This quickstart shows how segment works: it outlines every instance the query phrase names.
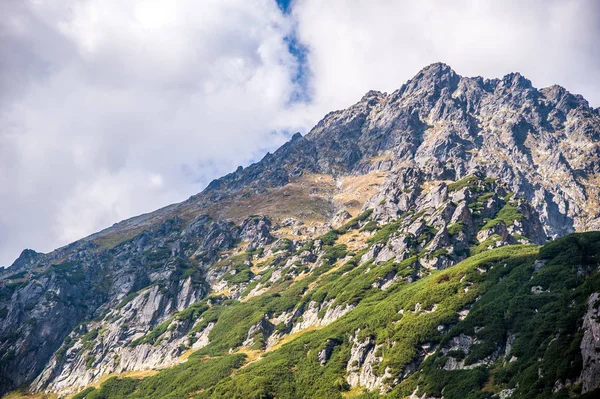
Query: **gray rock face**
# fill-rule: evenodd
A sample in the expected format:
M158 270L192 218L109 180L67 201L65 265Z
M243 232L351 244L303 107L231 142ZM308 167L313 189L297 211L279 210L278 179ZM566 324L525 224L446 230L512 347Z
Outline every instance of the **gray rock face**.
M513 394L516 389L514 388L512 389L505 389L498 393L497 397L500 399L506 399L512 397Z
M101 321L89 323L85 326L88 334L82 335L74 333L69 335L69 340L75 344L67 348L63 356L55 356L31 385L34 391L44 390L52 392L68 392L96 381L100 376L111 373L120 373L125 371L154 369L174 365L183 352L182 348L189 346L188 332L193 327L193 323L178 320L168 321L173 310L181 310L202 298L203 292L198 287L194 288L190 278L179 282L175 290L177 297L170 297L168 292L163 292L157 284L138 293L136 297L120 308L110 311ZM160 342L136 344L136 340L140 339L155 326L164 322L169 322L168 329L161 338ZM199 333L193 347L198 349L208 344L208 333L213 326L209 326ZM95 332L93 341L87 341L85 335Z
M339 345L341 342L335 339L328 338L325 345L319 352L318 355L318 359L322 367L323 366L329 361L329 360L335 347Z
M453 337L445 346L441 348L441 352L447 356L446 362L443 367L444 370L451 370L470 369L485 365L490 365L502 357L507 361L514 361L509 358L515 338L514 334L509 332L503 344L497 346L493 353L470 364L465 364L465 357L472 352L472 347L480 343L478 338L463 334ZM456 356L457 352L462 355L457 358Z
M343 305L339 305L332 307L334 301L330 300L321 304L311 301L306 309L301 313L302 317L302 321L296 323L290 332L295 333L304 330L310 327L316 327L328 325L352 310L356 305L351 304ZM323 316L319 318L319 313L324 310L325 311Z
M358 342L356 338L353 338L353 343L347 367L348 376L347 381L350 386L361 386L369 390L379 390L385 393L384 380L392 378L387 368L382 374L377 370L382 359L377 353L380 346L376 345L372 337L368 337L362 342ZM355 335L358 335L358 330Z
M239 238L243 241L250 241L249 248L256 248L264 246L272 242L274 239L270 232L271 223L269 219L263 216L251 217L243 221Z
M359 372L367 357L373 350L375 346L374 340L372 337L368 337L362 342L354 342L351 352L350 359L349 358L347 369L350 374L348 378L349 383L354 386L358 384L359 376L358 372Z
M264 347L268 339L274 331L275 325L269 322L268 318L264 316L264 318L250 328L248 332L247 337L242 346L250 347L259 343L261 347Z
M582 393L586 393L595 389L600 385L600 305L598 301L600 297L599 293L593 293L588 300L588 309L583 321L583 331L584 333L581 344L581 350L583 361L583 367L580 378L582 385Z
M29 269L37 263L44 255L33 250L29 249L25 249L10 267L11 268L7 270L12 274L14 272L23 270L24 269Z
M347 220L351 218L351 214L347 211L345 210L341 210L333 217L332 222L333 226L341 226Z
M375 200L385 199L389 202L376 211L382 218L395 217L398 210L406 210L404 190L414 188L415 175L423 176L420 180L456 180L478 170L505 183L513 191L527 199L540 214L547 235L554 237L598 222L598 209L585 216L582 211L594 195L588 190L589 172L597 170L599 158L595 155L585 162L581 156L582 144L597 154L600 119L597 111L589 107L585 101L569 94L564 89L537 90L520 75L508 75L503 79L488 80L460 77L444 64L434 64L423 71L397 91L389 95L377 95L364 100L353 108L356 115L368 113L362 125L363 133L356 142L363 156L388 150L394 153L392 171L404 164L408 164L400 179L395 175L397 190L384 185L382 195ZM341 121L357 121L346 115L351 109L327 117L306 137L317 142L327 128L329 135L342 130ZM566 103L555 96L556 90L564 92L564 96L570 98ZM583 140L581 145L576 140Z
M205 216L201 216L185 227L178 218L169 219L110 249L105 249L90 240L82 240L43 256L33 255L37 261L28 270L17 287L6 285L0 286L6 315L0 324L0 352L14 353L14 358L0 365L0 373L7 382L2 388L8 389L34 379L46 368L43 378L39 378L36 387L45 387L62 373L77 375L73 370L87 370L80 356L69 362L61 358L50 361L53 355L76 325L84 320L91 329L90 319L100 319L107 326L115 329L115 340L109 350L126 346L135 334L148 331L169 317L173 311L182 309L204 297L207 291L202 278L203 272L199 264L203 261L212 263L217 252L234 245L240 230L232 229L233 224L216 222ZM149 287L117 312L115 308L129 295L144 287ZM118 317L121 325L126 320L131 323L125 330L117 332L117 322L107 320L108 314ZM200 262L195 263L189 258L195 253L201 253ZM104 351L95 354L99 362L109 353ZM114 367L101 363L105 370Z
M444 353L454 352L458 351L468 355L471 351L471 347L480 342L475 338L471 337L464 334L460 334L459 336L453 337L448 346L442 349L443 354ZM452 370L470 368L477 367L479 364L464 366L464 360L458 360L451 356L449 356L444 366L444 370Z

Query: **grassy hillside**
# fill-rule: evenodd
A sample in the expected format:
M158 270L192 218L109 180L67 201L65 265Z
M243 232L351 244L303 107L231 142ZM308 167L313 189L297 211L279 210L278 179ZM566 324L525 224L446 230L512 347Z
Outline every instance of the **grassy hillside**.
M391 269L411 271L411 262L356 265L356 257L338 267L329 265L305 278L282 283L267 294L243 302L231 300L201 310L197 328L215 321L209 345L190 356L187 362L143 379L111 378L98 389L89 388L74 397L79 399L146 398L275 398L407 397L413 394L447 398L489 398L501 392L512 392L512 398L561 398L580 394L581 385L576 382L583 366L580 348L582 319L590 293L600 291L600 232L571 235L541 247L525 245L503 247L483 252L443 271L434 271L428 276L411 283L399 282L384 290L374 288L373 283ZM272 317L310 303L327 301L343 304L357 304L356 308L328 326L294 334L282 346L264 350L259 335L249 350L231 350L243 342L249 329L267 315ZM361 366L348 363L360 342L375 348L367 376L383 379L382 388L369 392L350 387L347 376ZM325 363L318 356L327 346L329 355ZM461 339L470 345L456 345Z

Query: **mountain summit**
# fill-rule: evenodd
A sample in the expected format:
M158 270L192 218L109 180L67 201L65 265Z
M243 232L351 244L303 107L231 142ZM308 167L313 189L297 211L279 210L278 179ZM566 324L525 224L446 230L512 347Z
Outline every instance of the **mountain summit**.
M205 190L181 203L130 219L45 255L28 249L0 277L0 394L25 385L30 392L78 393L77 398L332 397L351 395L423 398L560 397L595 394L600 383L600 364L598 336L600 235L593 233L568 235L600 229L600 112L560 86L538 89L517 72L498 79L463 78L442 62L427 66L392 94L371 91L350 108L329 113L305 136L297 133L287 143L258 162L211 182ZM111 375L117 376L98 388L85 388Z

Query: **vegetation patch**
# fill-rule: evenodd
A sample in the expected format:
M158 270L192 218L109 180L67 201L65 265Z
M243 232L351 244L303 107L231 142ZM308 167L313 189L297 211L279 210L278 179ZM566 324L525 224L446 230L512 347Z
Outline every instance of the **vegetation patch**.
M457 222L448 226L447 229L448 233L450 236L454 236L463 231L464 229L464 222L460 221L458 222Z
M167 320L161 323L155 327L148 333L142 337L139 338L131 342L130 346L133 347L137 346L141 344L149 344L154 345L160 343L159 339L167 330L175 315Z
M516 207L509 203L507 203L498 213L494 219L488 221L482 228L482 230L492 228L500 223L504 223L507 227L513 225L515 221L521 221L524 216L518 211Z
M200 319L190 335L215 322L209 335L210 345L191 355L186 363L140 380L113 378L76 399L149 398L341 398L351 389L346 380L353 336L359 343L370 337L376 343L381 361L371 365L374 375L383 375L387 369L393 376L406 375L388 393L351 391L363 398L407 398L417 389L417 394L451 399L488 398L506 388L515 388L513 397L534 398L564 398L577 395L577 387L554 390L556 381L575 380L581 373L582 361L580 353L581 321L590 293L600 290L600 274L597 269L600 258L600 232L572 235L540 247L530 245L507 246L482 251L452 267L407 284L399 281L384 290L377 288L376 282L415 274L417 257L400 262L389 261L376 265L371 262L359 265L360 253L340 267L318 276L310 275L303 279L277 281L268 293L244 301L223 300L212 306L200 304L181 312L183 319ZM332 300L330 307L356 305L354 309L326 327L301 333L243 367L246 356L235 351L247 337L249 329L267 316L273 318L285 312L300 314L313 302L320 304ZM425 357L426 348L449 348L453 338L461 335L473 338L475 343L466 351L435 352ZM469 369L446 370L445 366L450 356L466 366L480 365ZM328 342L335 342L327 362L322 366L318 355ZM517 359L509 363L503 356L508 336L515 336L510 354ZM333 245L328 248L335 258L346 250L341 246ZM546 292L543 296L531 293L532 286L541 286ZM546 266L534 273L534 261L543 259ZM284 333L288 327L281 322L275 329ZM469 308L467 317L459 318L459 312Z
M71 399L167 399L208 398L217 383L231 374L233 370L241 367L244 363L246 356L241 353L207 360L192 356L184 363L170 369L166 369L153 376L141 379L112 377L103 383L99 389L89 388L76 395Z
M400 221L395 221L389 223L385 225L380 229L367 241L369 244L382 243L386 243L389 239L393 233L394 233L399 229L400 225Z
M449 184L448 187L448 191L451 192L459 191L464 188L466 187L475 188L480 179L475 176L471 175L469 175L460 180L457 181Z

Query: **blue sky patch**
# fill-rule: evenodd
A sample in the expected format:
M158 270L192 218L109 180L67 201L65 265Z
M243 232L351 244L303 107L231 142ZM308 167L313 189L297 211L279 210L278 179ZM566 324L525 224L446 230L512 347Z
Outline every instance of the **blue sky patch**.
M311 102L311 97L308 88L308 81L310 77L310 71L308 65L308 48L297 38L295 27L291 34L285 38L288 48L289 53L296 59L297 65L295 74L292 78L292 82L296 85L296 89L289 100L290 103L303 102ZM293 0L276 0L278 6L284 14L290 14Z
M291 6L292 0L276 0L277 3L280 9L285 13L289 13Z

